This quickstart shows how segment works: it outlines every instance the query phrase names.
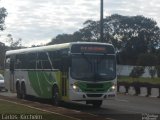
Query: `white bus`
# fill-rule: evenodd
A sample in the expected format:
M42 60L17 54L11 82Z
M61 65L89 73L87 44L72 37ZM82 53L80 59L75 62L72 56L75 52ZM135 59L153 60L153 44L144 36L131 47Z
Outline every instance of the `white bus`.
M34 96L40 98L51 99L55 105L58 105L60 101L86 101L86 104L91 104L95 107L100 107L103 101L109 98L114 98L116 95L116 87L117 83L116 70L116 56L115 51L113 45L104 43L90 42L71 42L73 43L68 43L46 46L21 49L8 51L6 52L5 65L5 85L8 90L17 93L17 97L24 99L28 96Z

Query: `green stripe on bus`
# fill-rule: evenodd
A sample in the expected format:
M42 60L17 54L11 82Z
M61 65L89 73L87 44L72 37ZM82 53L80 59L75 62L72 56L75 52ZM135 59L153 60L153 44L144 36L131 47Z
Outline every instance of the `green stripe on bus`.
M52 88L53 84L57 81L56 80L54 76L54 73L41 71L29 71L28 73L29 79L31 86L39 97L46 98L51 98L52 96Z

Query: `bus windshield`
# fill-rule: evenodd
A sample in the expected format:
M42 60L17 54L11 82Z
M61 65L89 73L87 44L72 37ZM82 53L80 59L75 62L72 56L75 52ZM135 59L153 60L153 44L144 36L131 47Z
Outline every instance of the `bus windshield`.
M75 55L73 56L72 57L71 73L71 77L74 79L86 81L106 81L115 79L116 75L116 63L115 56L113 55L81 55Z

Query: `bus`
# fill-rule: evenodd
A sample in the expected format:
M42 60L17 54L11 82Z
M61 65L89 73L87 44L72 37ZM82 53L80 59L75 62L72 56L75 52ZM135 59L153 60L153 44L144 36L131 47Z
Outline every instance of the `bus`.
M16 92L18 98L24 99L28 96L34 96L38 98L51 99L54 105L58 105L62 101L86 101L86 104L90 104L96 107L100 107L104 100L116 97L117 86L116 65L116 57L115 50L112 44L93 42L72 42L70 43L59 44L53 45L45 46L12 50L6 52L5 61L5 85L8 90L12 92Z

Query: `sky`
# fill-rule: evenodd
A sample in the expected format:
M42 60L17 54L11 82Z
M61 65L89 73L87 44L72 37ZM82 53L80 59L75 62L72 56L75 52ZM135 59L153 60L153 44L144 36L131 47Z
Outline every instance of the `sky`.
M0 42L7 44L5 35L6 37L7 33L12 35L14 40L22 39L22 45L25 46L38 45L45 44L49 42L59 34L68 33L66 34L71 34L83 27L83 23L87 20L91 19L92 20L99 20L100 16L100 0L0 0L0 7L4 7L7 9L8 15L6 18L5 23L6 29L0 33ZM159 15L160 7L160 0L104 0L104 17L109 16L113 14L127 15L128 16L142 15L146 17L151 18L157 22L158 26L160 26L160 13Z

